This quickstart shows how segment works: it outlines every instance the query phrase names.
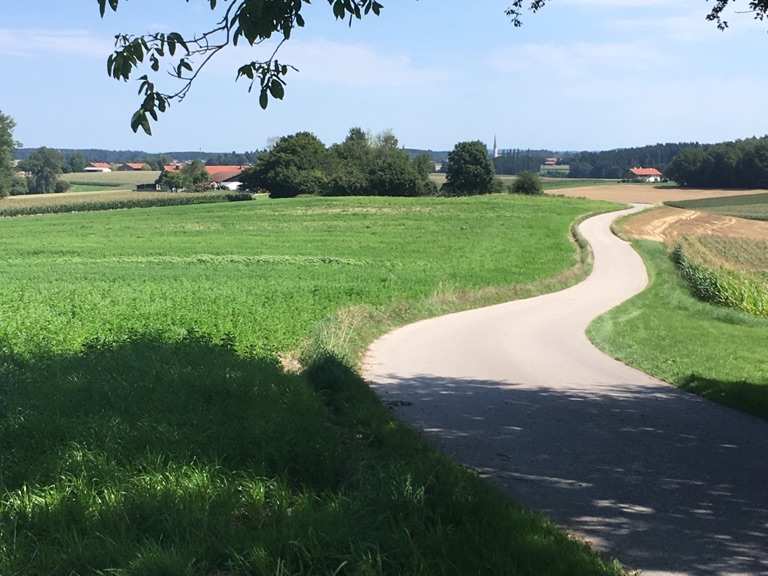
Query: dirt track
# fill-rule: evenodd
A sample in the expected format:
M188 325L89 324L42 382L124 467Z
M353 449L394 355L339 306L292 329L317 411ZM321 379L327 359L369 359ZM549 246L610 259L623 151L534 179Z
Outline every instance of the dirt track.
M628 204L636 203L655 204L660 204L664 202L714 197L735 196L758 193L765 193L765 190L709 190L666 188L657 188L651 185L637 184L609 184L603 185L548 190L546 194L573 197L582 197L597 200L604 200Z
M617 362L593 347L584 334L590 321L643 289L648 279L640 255L609 231L616 214L606 214L586 220L579 228L594 249L594 272L585 282L560 292L419 322L389 333L373 344L365 361L365 377L399 417L413 425L453 458L489 477L520 502L540 511L646 575L717 576L728 574L768 575L768 492L765 488L768 460L754 456L768 453L768 423L686 393Z

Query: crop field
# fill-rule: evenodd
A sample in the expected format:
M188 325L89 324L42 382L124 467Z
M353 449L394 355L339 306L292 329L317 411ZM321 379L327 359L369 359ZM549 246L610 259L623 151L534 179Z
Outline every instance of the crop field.
M702 199L696 200L667 202L671 206L693 210L697 210L742 218L758 220L768 220L768 193L754 194Z
M159 176L161 172L153 171L126 171L124 172L118 171L107 173L89 173L85 172L64 174L61 178L73 184L111 186L132 189L141 184L149 184L155 182Z
M705 264L715 267L724 267L740 272L764 275L768 280L768 241L746 238L728 237L713 235L686 237L686 242L696 257Z
M78 212L108 210L125 208L179 205L198 203L208 203L224 201L227 193L217 192L194 193L148 192L131 191L122 189L101 187L101 191L73 192L54 194L29 195L8 197L0 201L0 218L6 217L67 212Z
M678 386L712 399L768 419L768 363L765 358L768 347L768 320L744 312L710 304L696 298L676 268L664 244L651 241L638 241L634 244L646 261L652 281L651 286L644 292L595 321L589 329L589 336L601 349L627 363ZM750 266L756 265L765 255L747 259ZM708 247L718 243L722 240L703 238Z
M620 574L619 566L604 561L540 517L522 510L471 474L447 461L393 419L351 368L329 354L317 354L301 375L284 373L277 358L303 347L320 321L351 307L402 304L453 291L536 282L573 267L577 260L568 227L578 215L607 208L607 204L559 198L496 196L458 199L308 198L17 218L0 220L2 290L0 294L0 574L242 575L247 574Z

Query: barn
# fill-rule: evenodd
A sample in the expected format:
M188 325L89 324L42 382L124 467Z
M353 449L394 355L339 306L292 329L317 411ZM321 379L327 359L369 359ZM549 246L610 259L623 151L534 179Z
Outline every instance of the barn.
M648 182L650 183L662 181L663 175L660 171L655 168L632 167L626 174L624 179L633 182Z

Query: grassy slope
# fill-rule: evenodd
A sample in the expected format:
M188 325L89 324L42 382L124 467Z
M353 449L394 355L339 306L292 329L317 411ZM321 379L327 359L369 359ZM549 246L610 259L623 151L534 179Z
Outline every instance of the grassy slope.
M768 418L768 362L765 357L768 346L768 321L739 312L704 303L694 298L679 275L662 244L648 241L635 242L648 267L653 282L646 291L595 321L589 329L589 335L600 348L627 363L674 384L701 394L713 400Z
M421 298L450 286L463 288L531 281L560 271L574 262L566 228L576 215L605 205L563 199L498 197L463 200L318 199L27 218L0 222L5 247L0 263L4 283L0 308L0 574L93 574L108 568L124 576L242 574L605 574L618 572L537 516L520 510L487 485L426 447L412 432L396 423L355 373L331 357L318 356L305 375L289 376L277 367L273 353L294 348L320 317L351 303L383 304L400 298Z
M667 202L671 206L694 210L701 210L714 213L758 220L768 220L768 193L749 195L681 201L677 202Z

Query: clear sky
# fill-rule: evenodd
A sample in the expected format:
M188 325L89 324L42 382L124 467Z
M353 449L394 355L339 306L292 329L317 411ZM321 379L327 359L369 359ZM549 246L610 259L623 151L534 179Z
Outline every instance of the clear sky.
M501 148L601 149L666 141L715 141L768 134L768 120L764 105L768 87L768 23L754 23L748 15L730 13L731 29L722 33L703 19L710 4L704 0L554 0L536 16L527 15L524 28L514 29L502 12L510 0L382 0L383 14L350 27L334 21L325 0L316 0L306 12L307 27L296 34L281 56L301 70L289 76L286 99L263 111L244 83L234 83L236 67L259 56L241 48L224 56L201 76L187 100L163 116L152 137L132 134L128 119L139 103L136 83L123 84L106 77L106 62L115 32L177 31L188 33L205 30L214 20L205 0L122 0L121 12L99 19L96 0L39 0L8 3L0 24L0 110L17 119L17 138L26 146L121 149L238 151L263 148L269 138L300 130L311 130L328 143L341 139L349 127L358 125L375 131L391 128L407 147L449 149L459 140L481 139L489 143L496 133ZM747 0L735 0L738 8L746 8Z

